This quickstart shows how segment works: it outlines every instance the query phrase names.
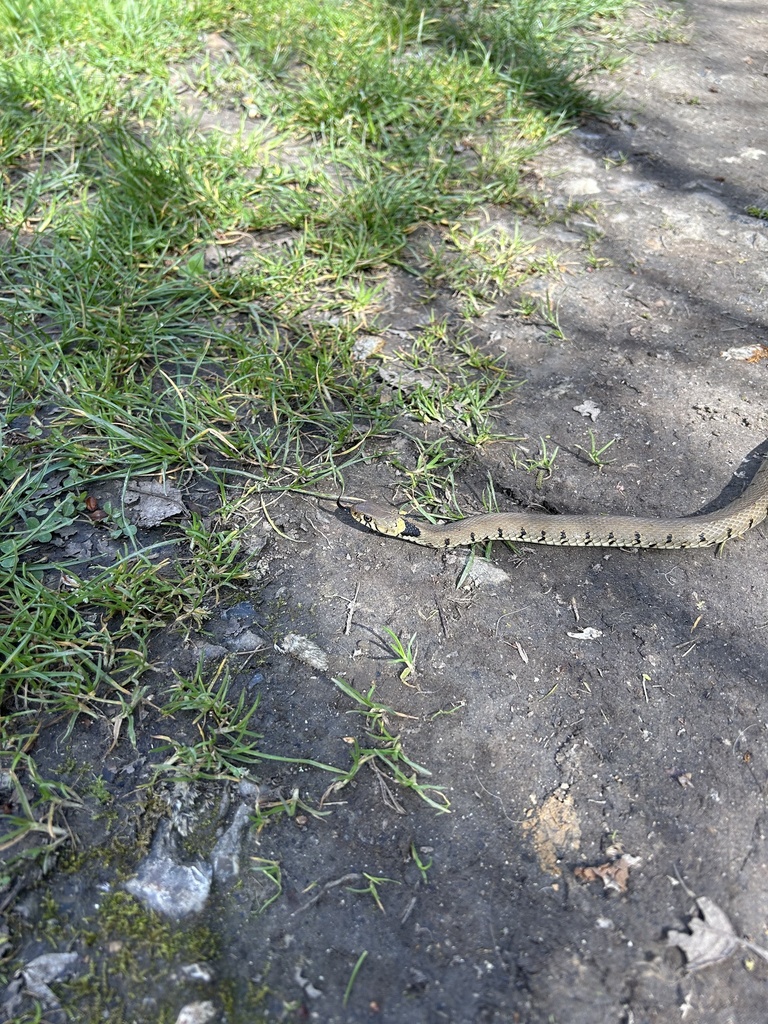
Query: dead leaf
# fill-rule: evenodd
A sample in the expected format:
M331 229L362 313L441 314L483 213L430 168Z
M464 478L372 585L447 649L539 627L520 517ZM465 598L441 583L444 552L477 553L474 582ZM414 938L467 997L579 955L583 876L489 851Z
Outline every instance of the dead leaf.
M596 640L602 637L603 633L600 630L593 627L584 627L578 632L567 631L567 635L572 638L580 640Z
M668 945L678 946L687 957L687 971L694 971L726 960L742 944L726 914L709 897L701 896L696 902L703 915L703 919L694 917L689 923L690 933L671 930L668 934Z
M436 383L435 378L426 372L418 372L408 367L398 360L393 359L389 365L379 367L378 372L379 376L384 383L395 389L409 393L420 387L424 390L428 390Z
M363 361L369 358L381 350L386 340L382 336L367 334L357 334L351 352L352 359L356 361Z
M125 502L129 506L128 517L135 525L144 528L153 528L169 518L186 513L180 490L171 486L167 483L162 484L152 480L139 479L129 483L126 493Z
M768 355L768 348L758 343L750 345L735 347L720 352L720 356L727 360L734 360L750 362L756 362Z
M328 656L324 650L304 636L291 633L283 637L282 646L277 649L292 656L312 668L322 672L328 670Z
M70 976L75 973L75 968L80 959L78 953L50 953L41 955L26 965L21 971L25 984L27 992L43 1002L46 1006L56 1008L60 1007L60 1002L47 983Z
M176 1020L176 1024L207 1024L217 1016L217 1010L213 1003L209 1001L203 1001L186 1004L180 1011Z
M591 400L587 399L579 405L573 407L574 410L586 418L590 418L592 422L596 421L601 411L599 407Z
M204 40L206 49L212 53L226 53L233 52L234 48L231 43L220 34L216 32L211 32L206 35Z
M624 854L617 859L598 866L590 866L578 867L574 869L574 876L581 881L585 882L602 881L605 889L614 890L620 893L626 893L630 868L640 863L640 858Z

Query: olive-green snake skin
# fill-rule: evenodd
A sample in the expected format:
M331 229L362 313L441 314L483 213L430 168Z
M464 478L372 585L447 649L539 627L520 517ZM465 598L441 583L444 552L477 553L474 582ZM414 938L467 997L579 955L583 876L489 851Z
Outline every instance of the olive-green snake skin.
M441 525L400 513L386 505L367 501L348 503L339 498L339 505L348 511L356 521L374 532L426 546L446 549L478 542L498 540L562 546L662 549L687 549L713 546L741 536L768 516L768 459L765 459L743 494L721 510L708 514L667 519L595 514L571 514L553 515L525 512L479 514Z

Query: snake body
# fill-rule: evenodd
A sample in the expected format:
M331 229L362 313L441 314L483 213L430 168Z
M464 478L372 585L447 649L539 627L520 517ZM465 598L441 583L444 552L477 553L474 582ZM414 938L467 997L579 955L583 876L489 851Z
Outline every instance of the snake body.
M500 540L561 546L666 549L700 548L724 544L727 540L739 537L768 517L768 460L766 458L742 495L720 510L710 514L671 518L651 518L614 515L584 514L553 515L523 512L479 514L444 524L433 524L375 502L339 503L356 521L374 532L425 546L445 549L481 542Z

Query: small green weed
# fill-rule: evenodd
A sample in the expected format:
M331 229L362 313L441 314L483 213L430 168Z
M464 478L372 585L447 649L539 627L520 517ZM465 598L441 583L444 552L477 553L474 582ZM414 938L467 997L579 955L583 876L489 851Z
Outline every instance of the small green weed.
M364 878L368 884L362 888L347 887L347 891L362 894L370 894L379 910L384 913L384 907L379 894L379 888L383 883L400 884L397 880L381 876L374 876L367 873L363 873Z
M410 848L410 854L411 858L421 874L422 882L427 885L428 881L428 872L432 865L432 861L431 858L425 863L421 858L420 854L415 844L412 841Z
M493 411L508 402L520 382L511 378L500 361L485 355L471 342L462 330L454 337L445 323L434 320L399 356L404 365L417 372L417 382L401 396L405 409L420 422L443 424L451 435L471 445L480 446L503 437L493 429Z
M539 302L538 308L539 314L547 325L549 326L554 336L561 340L567 340L560 323L559 314L559 303L553 299L551 294L548 290L545 295Z
M35 834L46 839L45 845L28 847L25 856L39 857L46 867L53 852L57 847L71 838L71 834L61 818L62 812L68 808L80 807L80 800L65 786L43 780L39 775L31 758L23 752L18 752L10 758L10 766L5 771L7 781L10 785L10 812L3 815L3 830L0 834L0 852L5 853ZM31 801L26 788L37 790L37 798ZM24 773L26 784L22 784L20 773Z
M439 245L431 245L422 274L424 280L434 287L448 287L460 297L462 314L466 317L480 316L502 291L521 281L528 274L528 265L525 258L534 246L523 240L516 225L513 234L503 230L481 230L475 226L465 229L454 226Z
M603 454L614 445L617 439L614 438L599 448L593 431L589 429L590 443L590 448L587 449L579 445L575 446L581 451L583 451L590 463L602 469L609 462L614 460L607 460L603 459Z
M250 859L253 865L253 871L260 874L274 886L275 892L259 904L259 912L263 913L271 904L277 900L282 893L282 874L280 865L278 861L268 859L252 855Z
M390 627L384 627L384 631L390 639L389 648L393 656L389 662L397 667L402 666L399 676L401 682L406 683L410 677L416 673L415 661L417 653L416 637L415 633L406 644L400 638Z
M393 467L402 474L407 482L405 490L411 502L415 504L422 510L440 510L446 502L451 504L455 483L455 472L467 461L467 456L456 450L456 446L446 439L441 438L434 442L425 442L414 436L411 440L415 451L415 461L412 466L395 455L391 460Z
M165 741L163 746L155 747L155 754L166 754L163 761L155 765L154 776L169 775L176 778L215 779L238 780L248 775L255 765L265 760L307 765L340 775L340 770L317 761L279 756L261 751L259 744L262 737L249 727L258 707L258 699L249 700L243 688L235 701L230 694L232 681L227 661L223 660L210 678L200 662L193 677L185 678L177 674L171 697L161 709L165 718L172 718L181 713L191 713L194 730L200 738L193 743L185 743L174 735L157 735L157 739Z
M330 812L320 810L300 798L298 788L294 788L289 797L284 797L280 795L275 799L263 801L259 800L252 816L252 820L257 832L262 831L270 821L277 817L284 815L293 820L299 812L319 819L327 816Z
M526 472L532 472L536 474L536 486L539 490L544 481L551 477L556 459L559 453L559 446L549 450L546 438L540 438L539 451L535 456L531 456L526 453L522 458L515 453L513 455L514 466L521 466Z

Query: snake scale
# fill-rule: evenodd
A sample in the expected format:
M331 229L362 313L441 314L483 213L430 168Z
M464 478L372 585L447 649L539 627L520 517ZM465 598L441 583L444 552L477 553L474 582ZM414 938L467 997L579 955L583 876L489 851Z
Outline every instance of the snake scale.
M356 521L374 532L430 547L447 549L477 542L500 540L560 546L666 549L702 548L717 545L741 536L768 516L768 460L766 458L742 495L720 510L709 514L672 518L652 518L590 513L553 515L524 512L479 514L444 524L433 524L372 501L346 503L339 498L339 505L348 511Z

